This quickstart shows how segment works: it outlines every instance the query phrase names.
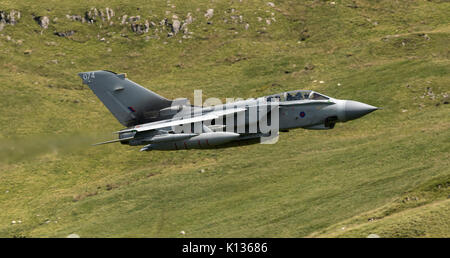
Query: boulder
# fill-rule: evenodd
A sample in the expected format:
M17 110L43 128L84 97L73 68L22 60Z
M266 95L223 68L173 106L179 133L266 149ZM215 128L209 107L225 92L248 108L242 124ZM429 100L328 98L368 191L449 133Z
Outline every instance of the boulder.
M172 25L172 31L174 34L175 35L179 32L181 25L180 21L178 20L173 20Z
M50 19L46 16L38 16L40 17L36 17L35 19L41 28L46 29L48 29L48 26L50 22Z
M208 9L205 14L204 16L208 19L212 18L214 14L214 9Z

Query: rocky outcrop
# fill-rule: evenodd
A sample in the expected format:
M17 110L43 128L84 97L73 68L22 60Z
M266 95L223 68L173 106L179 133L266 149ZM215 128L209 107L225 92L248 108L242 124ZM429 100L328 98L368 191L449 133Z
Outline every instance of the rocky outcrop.
M150 27L148 20L147 20L143 23L135 23L137 22L131 23L131 30L136 33L139 34L148 33L149 29L149 25Z
M48 29L48 27L50 23L50 19L46 16L36 16L38 17L34 17L34 20L38 23L40 27L44 29Z
M100 14L97 8L93 7L88 11L85 12L84 16L85 20L89 23L94 23L98 21L99 15Z
M20 11L12 10L8 12L6 11L0 11L0 23L12 25L14 25L20 20L21 16L21 15Z

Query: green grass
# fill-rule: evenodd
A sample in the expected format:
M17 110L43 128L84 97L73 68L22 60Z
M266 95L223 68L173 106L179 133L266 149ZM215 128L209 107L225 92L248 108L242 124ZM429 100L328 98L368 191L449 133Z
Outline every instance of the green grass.
M73 232L83 237L183 237L179 231L186 231L186 237L365 237L372 232L384 237L449 237L449 178L450 127L448 98L450 79L449 43L450 35L450 3L443 1L336 1L334 6L328 1L276 1L274 9L264 1L169 1L134 1L124 5L122 1L64 1L39 2L19 1L3 1L0 10L20 9L22 17L16 26L6 25L0 35L0 237L64 237ZM93 147L89 144L109 139L122 127L88 88L81 84L78 72L99 69L126 72L130 79L168 98L189 97L192 101L194 89L203 89L204 98L253 97L297 89L312 89L337 98L356 100L385 108L361 119L342 124L329 131L292 130L282 134L276 145L254 145L225 149L141 153L138 148L118 144ZM117 16L138 14L156 23L175 14L184 19L189 11L195 19L189 27L193 38L183 39L181 34L168 38L167 31L140 35L134 34L128 26L119 26ZM116 15L113 26L75 22L65 19L66 14L82 14L92 6L114 8ZM33 14L59 18L43 31L32 18ZM60 39L53 32L76 30L74 37ZM208 26L204 14L207 8L214 8L212 24ZM232 15L243 15L243 23L224 23ZM269 25L264 21L272 17L276 20ZM426 94L431 89L434 99ZM358 8L347 7L355 2Z

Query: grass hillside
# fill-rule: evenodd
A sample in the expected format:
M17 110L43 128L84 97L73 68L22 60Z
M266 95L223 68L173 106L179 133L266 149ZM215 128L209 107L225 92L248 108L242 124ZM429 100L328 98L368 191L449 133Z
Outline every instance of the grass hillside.
M386 237L450 237L450 122L449 118L450 62L450 3L446 1L387 1L383 0L291 1L228 0L222 1L181 0L159 1L86 1L50 0L46 1L2 0L0 11L20 10L18 23L0 25L0 214L0 237L65 237L73 232L83 237L365 237L370 234ZM127 73L130 79L168 98L193 97L193 90L203 89L204 98L253 97L298 89L311 89L336 98L355 100L384 108L360 119L337 125L333 130L322 131L294 130L282 134L276 145L255 145L213 150L185 150L169 152L139 152L139 148L113 144L92 147L91 143L112 139L121 126L81 80L76 73L101 69ZM94 7L98 10L114 9L114 16L109 20L97 16L92 24L78 20ZM176 20L189 24L175 35L172 31ZM45 17L50 21L45 30L37 23ZM148 32L133 32L132 26L145 29L147 19ZM214 9L212 17L205 16L208 9ZM133 21L129 17L138 15L141 20Z

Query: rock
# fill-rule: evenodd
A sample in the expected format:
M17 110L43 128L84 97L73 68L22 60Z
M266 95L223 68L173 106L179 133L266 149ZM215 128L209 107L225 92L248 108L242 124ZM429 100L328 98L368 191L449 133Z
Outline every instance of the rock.
M55 32L54 34L60 37L67 37L71 36L76 32L72 30L71 31L61 32Z
M134 23L140 20L140 15L136 15L138 16L130 16L129 19L128 19L130 23Z
M32 51L31 49L28 49L24 51L24 54L29 55L33 52Z
M172 25L172 31L174 34L175 35L179 32L181 25L180 21L178 20L173 20Z
M65 238L79 238L81 237L77 234L70 234Z
M131 23L131 28L133 32L140 34L145 33L149 31L149 24L147 20L144 24L136 23Z
M110 21L115 14L113 10L113 9L106 7L106 12L107 20Z
M212 18L214 14L214 9L208 9L205 14L204 16L208 19Z
M307 64L304 66L304 70L307 71L314 70L315 66L312 64Z
M267 5L271 7L275 7L275 4L272 2L268 2Z
M131 30L134 32L139 34L143 32L142 31L139 25L140 24L132 23L131 26Z
M185 231L180 231L180 234L185 235Z
M185 24L189 25L190 24L193 22L193 16L192 18L191 13L188 13L185 20Z
M48 26L50 22L50 19L46 16L38 16L40 17L35 17L36 22L44 29L48 29Z
M376 234L370 234L366 237L369 238L380 238L380 236Z
M15 25L21 17L21 13L20 12L15 10L11 10L8 14L6 11L0 11L0 23L8 24L11 25Z
M94 7L93 7L88 11L86 11L84 17L88 23L93 23L97 21L98 14L99 14L98 10Z
M148 33L149 32L150 24L147 19L144 24L144 33Z
M183 24L180 29L184 34L188 34L189 33L187 25L189 25L187 23L183 23Z
M161 26L165 26L168 25L168 20L169 19L165 18L164 19L159 22L159 23Z
M16 224L16 221L14 220L10 223L12 224Z
M128 16L126 15L124 15L122 16L121 25L124 25L126 22L126 20Z
M67 14L66 17L68 19L74 21L84 22L85 21L83 17L80 15L71 15Z
M323 81L319 81L320 84L326 83Z
M105 20L106 15L105 14L101 8L99 11L99 15L102 21L104 22Z
M19 11L11 10L9 15L10 23L11 25L15 25L18 21L20 19L20 15L21 15Z

